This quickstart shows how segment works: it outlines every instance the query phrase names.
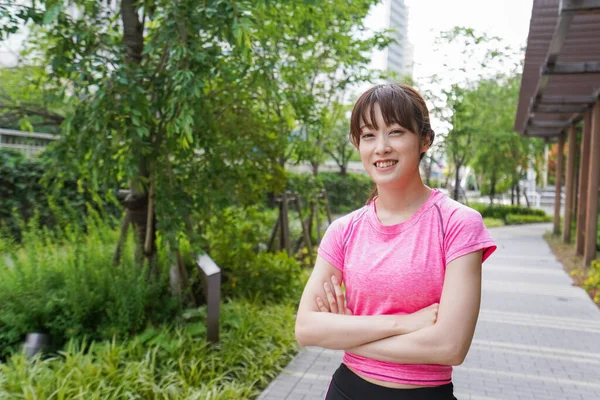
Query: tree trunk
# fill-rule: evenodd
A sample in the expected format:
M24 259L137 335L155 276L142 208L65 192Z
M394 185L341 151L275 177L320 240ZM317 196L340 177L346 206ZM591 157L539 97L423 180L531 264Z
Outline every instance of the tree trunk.
M319 169L320 164L318 163L312 162L309 164L311 164L313 176L317 177L316 176L318 175Z
M151 175L145 157L140 157L138 162L139 168L138 177L130 183L130 194L125 204L129 213L130 221L134 228L136 240L136 259L141 262L145 259L149 260L153 267L156 251L155 234L156 220L152 205L150 209L152 215L148 215L149 197L147 188L142 186L140 182L148 181ZM131 63L140 64L143 56L143 27L138 14L135 0L121 0L121 15L123 26L123 43L125 50L126 60ZM151 236L148 240L147 235Z
M432 167L433 159L429 156L426 155L424 158L425 182L426 186L431 186L431 179Z
M344 177L347 175L347 166L345 165L341 165L339 166L340 168L340 174L343 178Z
M490 204L493 204L494 198L495 200L496 190L496 176L495 172L493 172L490 181Z
M121 5L121 14L123 25L123 43L125 47L127 61L132 62L136 64L140 64L142 59L143 45L143 28L136 9L136 0L122 0Z
M455 171L455 181L454 186L453 199L457 201L459 200L460 186L460 170L461 164L456 162L455 166L456 170Z
M520 185L518 181L517 180L516 189L516 202L519 207L521 205L520 200Z

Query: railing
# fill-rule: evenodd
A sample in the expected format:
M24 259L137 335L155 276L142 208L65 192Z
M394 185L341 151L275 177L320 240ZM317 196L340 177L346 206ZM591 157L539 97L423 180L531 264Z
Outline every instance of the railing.
M5 148L14 149L23 152L26 157L30 157L40 152L51 142L59 139L59 136L45 133L32 133L14 130L0 128L0 148Z
M538 192L534 191L530 191L526 192L526 194L529 198L533 200L533 205L535 208L539 208L541 205L541 196Z

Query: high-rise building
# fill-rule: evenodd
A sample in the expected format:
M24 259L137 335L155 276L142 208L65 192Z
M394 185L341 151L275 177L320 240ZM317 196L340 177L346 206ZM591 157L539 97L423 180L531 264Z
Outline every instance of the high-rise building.
M386 0L386 6L389 11L389 29L395 30L392 35L393 41L389 46L387 50L387 71L393 71L397 76L395 80L401 79L403 75L408 75L412 76L413 64L413 56L414 50L412 45L408 40L408 22L409 12L403 0Z

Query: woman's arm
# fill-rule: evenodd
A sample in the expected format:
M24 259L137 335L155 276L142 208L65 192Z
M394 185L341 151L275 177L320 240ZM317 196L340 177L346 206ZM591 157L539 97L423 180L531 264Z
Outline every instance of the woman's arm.
M317 346L330 349L345 349L354 347L393 336L405 334L424 327L434 323L437 306L428 308L413 314L403 315L356 316L348 314L345 309L344 296L337 282L342 282L342 272L318 255L315 266L302 295L297 315L295 329L296 339L301 346ZM321 312L319 307L325 307L325 302L317 303L317 298L327 299L331 309L324 310L329 312Z
M479 312L481 295L481 275L482 251L477 251L458 258L447 265L437 322L433 325L405 335L390 337L352 348L346 348L347 351L361 356L388 362L416 364L427 364L460 365L464 360L470 347L474 333Z

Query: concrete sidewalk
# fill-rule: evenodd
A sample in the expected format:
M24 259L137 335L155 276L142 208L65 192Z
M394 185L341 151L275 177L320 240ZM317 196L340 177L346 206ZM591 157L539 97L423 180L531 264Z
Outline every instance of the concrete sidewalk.
M600 400L600 310L583 290L573 286L571 279L554 256L541 235L552 228L548 223L535 225L495 228L490 231L499 248L484 265L482 306L473 344L464 364L454 369L453 379L456 397L460 400L522 400L529 399ZM341 362L342 352L306 347L268 387L258 399L263 400L302 400L323 399L332 374Z

